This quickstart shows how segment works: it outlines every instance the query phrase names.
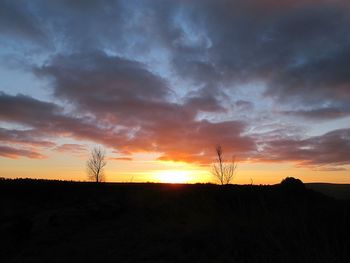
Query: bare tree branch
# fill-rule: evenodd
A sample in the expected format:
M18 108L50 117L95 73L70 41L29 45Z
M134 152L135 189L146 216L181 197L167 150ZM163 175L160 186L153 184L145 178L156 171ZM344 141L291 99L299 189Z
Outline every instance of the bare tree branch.
M234 158L229 162L225 162L223 158L223 151L221 145L218 145L215 150L216 152L217 158L216 156L216 161L212 166L212 170L211 172L213 176L221 185L228 184L232 183L234 177L236 173L237 168L237 164Z
M97 183L104 181L104 167L105 167L107 163L105 160L105 152L102 148L98 147L96 147L91 150L90 156L87 162L87 168L88 178L93 181Z

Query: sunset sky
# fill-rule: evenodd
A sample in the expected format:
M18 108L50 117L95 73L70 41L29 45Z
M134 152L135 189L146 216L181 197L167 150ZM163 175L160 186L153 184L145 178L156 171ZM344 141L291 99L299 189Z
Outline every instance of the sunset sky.
M98 144L106 149L108 161L106 168L106 181L143 182L211 182L210 166L215 156L215 145L222 145L226 159L237 158L238 168L235 183L267 184L280 182L283 177L293 176L308 182L350 183L350 5L348 0L186 0L150 0L84 1L0 0L0 177L12 178L25 177L70 180L87 180L85 165L90 149Z

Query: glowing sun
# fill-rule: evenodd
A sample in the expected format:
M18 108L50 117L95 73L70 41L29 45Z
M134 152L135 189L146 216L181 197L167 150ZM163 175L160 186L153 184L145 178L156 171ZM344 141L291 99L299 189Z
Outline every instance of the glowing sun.
M155 174L157 181L164 183L188 183L190 180L190 173L189 171L181 170L163 170L159 171L156 171Z

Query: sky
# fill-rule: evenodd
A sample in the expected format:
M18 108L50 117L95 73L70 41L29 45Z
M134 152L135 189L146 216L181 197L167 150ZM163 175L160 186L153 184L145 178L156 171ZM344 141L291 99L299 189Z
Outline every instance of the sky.
M0 0L0 177L13 178L22 177L86 181L86 161L92 148L98 145L106 150L106 180L116 182L212 182L210 168L215 158L215 147L221 144L226 161L234 158L238 165L235 183L276 184L289 175L307 182L350 183L350 5L348 0L177 0L101 0L51 0Z

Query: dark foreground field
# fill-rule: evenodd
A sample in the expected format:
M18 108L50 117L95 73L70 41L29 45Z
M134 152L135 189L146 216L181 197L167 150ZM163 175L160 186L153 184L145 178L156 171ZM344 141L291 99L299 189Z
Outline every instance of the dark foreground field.
M1 180L0 185L0 262L326 262L350 262L350 202L345 200L335 200L301 186L233 186L221 187L214 185L121 184L107 184L97 185L86 183L78 183L20 180Z
M309 183L305 184L306 187L315 191L317 191L329 196L332 197L339 199L350 199L350 184L339 184L321 183Z

